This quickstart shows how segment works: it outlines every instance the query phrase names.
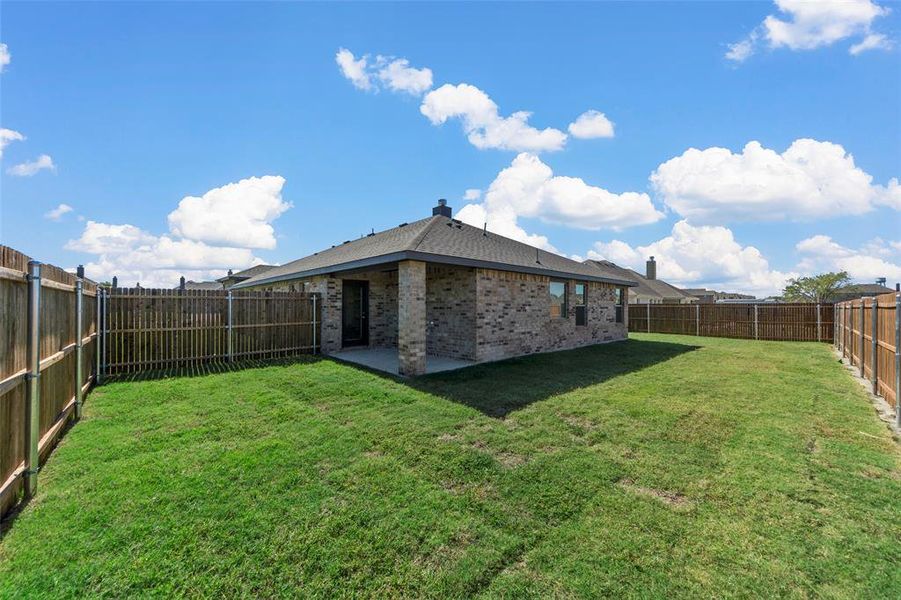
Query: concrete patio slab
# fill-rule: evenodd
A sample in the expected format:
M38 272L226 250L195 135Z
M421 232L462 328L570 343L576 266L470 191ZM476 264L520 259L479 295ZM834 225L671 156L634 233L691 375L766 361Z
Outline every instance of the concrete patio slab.
M373 369L397 375L399 366L398 352L396 348L353 348L331 353L331 357L344 361L364 366ZM477 364L475 361L470 361L438 356L428 355L426 359L426 374L448 371L463 368Z

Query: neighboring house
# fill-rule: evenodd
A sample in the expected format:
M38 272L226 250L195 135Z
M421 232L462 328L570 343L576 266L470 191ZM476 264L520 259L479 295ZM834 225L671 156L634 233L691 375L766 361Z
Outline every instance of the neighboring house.
M222 290L223 288L222 284L216 281L206 281L202 282L186 281L185 281L183 276L180 285L172 289L193 290Z
M699 288L687 288L680 291L697 298L700 303L709 303L729 301L755 300L755 296L751 295L736 293L724 292Z
M596 268L451 219L451 209L441 200L431 217L352 240L273 269L236 285L235 289L289 289L293 286L322 295L322 352L328 354L342 353L342 349L357 347L397 349L397 371L404 376L426 373L428 361L435 357L478 362L625 339L627 334L626 298L633 281L602 275Z
M222 285L219 287L230 288L236 284L247 280L251 278L262 274L274 268L274 265L268 265L260 264L235 273L229 268L228 273L225 277L223 277L216 280Z
M637 285L629 290L629 304L690 303L697 302L696 298L687 294L681 290L656 277L656 262L653 256L646 262L646 274L642 275L631 269L621 267L610 261L604 260L586 260L585 263L595 266L601 273L615 278L633 280Z
M840 288L834 293L825 299L824 302L833 303L857 299L863 297L870 297L883 294L896 292L893 289L878 283L867 284L852 284Z

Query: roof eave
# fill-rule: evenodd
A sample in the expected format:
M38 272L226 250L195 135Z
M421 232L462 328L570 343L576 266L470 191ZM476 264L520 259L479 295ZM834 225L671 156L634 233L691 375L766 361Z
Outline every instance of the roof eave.
M558 270L541 267L526 267L496 262L412 251L402 251L318 268L249 280L234 285L231 289L238 289L270 284L327 274L361 269L404 260L417 260L429 263L485 268L506 271L518 272L589 281L594 281L627 287L633 287L638 284L633 281Z

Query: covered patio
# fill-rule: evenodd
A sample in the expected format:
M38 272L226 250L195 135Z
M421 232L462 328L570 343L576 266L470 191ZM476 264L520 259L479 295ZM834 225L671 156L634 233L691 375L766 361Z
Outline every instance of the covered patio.
M390 348L359 347L345 349L331 354L330 356L339 360L396 375L400 374L399 368L400 364L397 348ZM424 374L429 374L459 369L477 364L476 361L466 360L441 356L427 355Z

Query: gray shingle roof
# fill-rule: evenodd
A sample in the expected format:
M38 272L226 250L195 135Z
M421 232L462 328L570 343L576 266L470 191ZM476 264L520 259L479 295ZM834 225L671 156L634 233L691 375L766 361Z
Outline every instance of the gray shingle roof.
M247 279L262 274L276 267L273 265L260 264L241 271L235 272L230 275L229 274L216 280L220 282L224 282L233 278L242 279Z
M615 264L605 260L589 260L585 263L590 263L602 272L611 277L625 278L634 280L637 284L630 293L635 293L646 296L670 299L692 298L692 296L664 281L659 279L650 280L636 271Z
M443 216L438 215L353 240L278 267L236 285L235 289L339 271L364 268L405 259L446 264L452 264L608 282L631 286L635 281L600 274L596 268L488 231L486 236L483 230Z

